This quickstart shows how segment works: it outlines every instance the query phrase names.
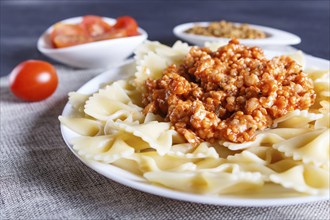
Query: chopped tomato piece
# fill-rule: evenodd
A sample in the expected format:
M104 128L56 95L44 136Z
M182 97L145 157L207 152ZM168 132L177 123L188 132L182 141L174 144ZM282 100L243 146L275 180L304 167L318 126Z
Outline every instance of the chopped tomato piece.
M102 17L89 15L88 16L84 16L82 21L80 25L94 40L99 40L98 38L104 34L108 32L112 29L111 25L103 21Z
M138 34L138 27L137 23L134 18L133 18L129 16L121 16L123 17L118 17L117 20L116 24L114 26L115 29L125 29L127 34L127 36L134 36Z
M127 37L128 36L127 34L127 30L125 29L114 29L97 37L97 40L107 40L111 39Z
M82 44L89 42L90 42L90 38L87 34L79 25L71 24L58 23L56 24L55 25L50 37L54 47L59 48L67 47Z

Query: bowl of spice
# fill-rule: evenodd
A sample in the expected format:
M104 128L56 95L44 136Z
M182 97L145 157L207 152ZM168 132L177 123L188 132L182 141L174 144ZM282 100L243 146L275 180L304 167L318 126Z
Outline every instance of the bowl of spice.
M223 42L225 45L230 39L234 38L239 39L243 44L250 45L266 46L271 45L293 45L298 44L302 41L298 36L288 32L269 27L244 23L237 23L221 20L222 21L202 22L195 22L182 24L177 26L173 29L173 33L179 38L188 42L199 46L203 46L207 42Z

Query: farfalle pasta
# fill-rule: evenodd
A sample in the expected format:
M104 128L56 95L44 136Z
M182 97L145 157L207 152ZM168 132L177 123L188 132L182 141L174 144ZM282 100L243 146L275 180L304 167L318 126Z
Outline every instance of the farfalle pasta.
M145 85L147 80L156 80L162 77L164 70L172 65L179 66L188 64L185 58L191 49L186 43L177 42L171 48L156 42L146 42L135 51L135 59L136 71L131 73L129 78L105 84L95 94L82 94L75 92L69 93L69 102L74 113L69 116L59 116L60 122L78 135L70 142L79 155L88 159L111 164L143 177L150 183L176 190L194 193L211 194L225 194L238 195L246 197L283 197L307 195L317 195L329 193L329 135L330 131L329 122L330 91L328 70L306 70L308 78L313 84L313 91L308 91L309 100L315 99L314 103L310 102L309 107L293 109L272 120L267 119L267 125L256 130L255 136L251 135L251 141L237 142L219 138L203 138L208 133L199 136L196 142L187 141L192 131L189 126L184 128L185 132L180 131L180 126L174 126L165 114L147 109L145 101L146 91ZM298 60L298 64L303 65L304 58L301 52L291 57ZM203 117L207 114L205 109L199 109L199 117ZM217 106L214 111L221 115L221 106ZM264 105L270 105L277 102L271 99ZM185 123L184 119L179 118L176 122ZM192 90L197 98L199 90ZM217 52L212 44L213 54ZM184 100L190 97L182 95ZM190 78L183 73L182 77ZM303 91L297 83L299 91ZM214 98L214 94L210 93L210 97ZM182 83L175 86L184 86ZM159 106L162 100L158 99ZM198 116L194 115L190 120Z

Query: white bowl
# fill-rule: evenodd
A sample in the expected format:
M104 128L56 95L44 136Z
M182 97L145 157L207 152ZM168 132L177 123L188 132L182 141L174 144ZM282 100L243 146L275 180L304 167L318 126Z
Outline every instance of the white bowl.
M250 24L248 25L251 27L260 30L266 33L267 38L261 39L239 39L240 43L247 45L265 46L274 45L293 45L298 44L302 41L299 37L291 33L276 29L268 27ZM212 22L194 22L192 23L187 23L176 26L173 30L173 32L177 37L182 39L188 42L199 46L203 46L207 42L220 42L227 43L230 39L226 38L212 37L185 33L185 31L192 27L196 25L203 26L207 26ZM235 23L236 25L240 25L242 23Z
M68 65L73 67L84 68L102 68L112 66L121 62L131 55L134 49L145 40L146 40L148 35L142 28L138 28L139 35L135 36L114 39L98 41L64 48L54 48L51 43L50 38L50 34L53 29L53 26L51 26L41 35L38 41L37 46L38 50L45 55L57 61ZM61 22L71 24L76 24L82 21L82 17L76 17L61 21ZM110 24L114 24L116 20L111 18L103 17L104 21Z

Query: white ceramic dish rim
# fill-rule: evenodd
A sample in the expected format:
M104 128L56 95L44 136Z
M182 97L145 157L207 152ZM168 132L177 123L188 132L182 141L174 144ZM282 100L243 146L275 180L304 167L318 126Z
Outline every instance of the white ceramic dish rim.
M258 25L252 24L248 24L253 28L264 31L269 36L263 39L238 39L243 44L247 44L270 45L292 45L299 44L301 41L300 37L294 34L281 30L269 27ZM176 36L185 39L185 38L194 39L200 41L222 41L220 40L227 41L231 39L227 38L213 37L191 34L183 32L196 25L207 26L211 21L203 21L201 22L193 22L181 24L174 27L173 32ZM237 25L239 25L243 23L233 22Z
M46 35L50 34L55 24L54 24L47 28L47 29L39 38L37 44L37 46L40 51L49 53L52 52L60 52L71 51L75 50L88 49L95 46L100 46L106 44L117 44L124 43L121 41L125 41L130 40L136 38L143 38L147 39L148 35L146 31L140 27L138 27L138 29L139 35L127 37L112 39L93 42L62 48L53 48L49 45L49 48L44 47L41 45L48 45L48 43L45 41ZM65 19L59 22L71 24L75 24L79 23L82 19L82 16L78 16L80 17L76 17ZM103 20L110 24L114 24L116 20L117 19L106 17L102 17Z
M77 152L73 150L72 146L69 141L73 137L78 135L63 125L60 125L61 133L64 140L69 149L86 165L100 174L114 181L127 186L144 192L156 195L173 199L191 202L207 204L229 206L261 207L276 206L293 205L318 201L329 200L330 195L312 196L303 196L284 198L242 198L238 197L221 195L217 196L195 194L177 191L153 185L147 182L143 178L113 165L101 163L96 161L88 160L80 156ZM112 80L120 79L126 76L117 74L122 73L121 69L132 64L132 59L126 61L118 67L109 70L97 76L86 83L79 89L76 91L86 94L90 94L98 90L100 84ZM322 69L330 68L330 61L319 58L306 55L306 59L307 67L319 67ZM61 115L66 116L72 113L71 105L67 102ZM275 55L280 55L277 51Z

